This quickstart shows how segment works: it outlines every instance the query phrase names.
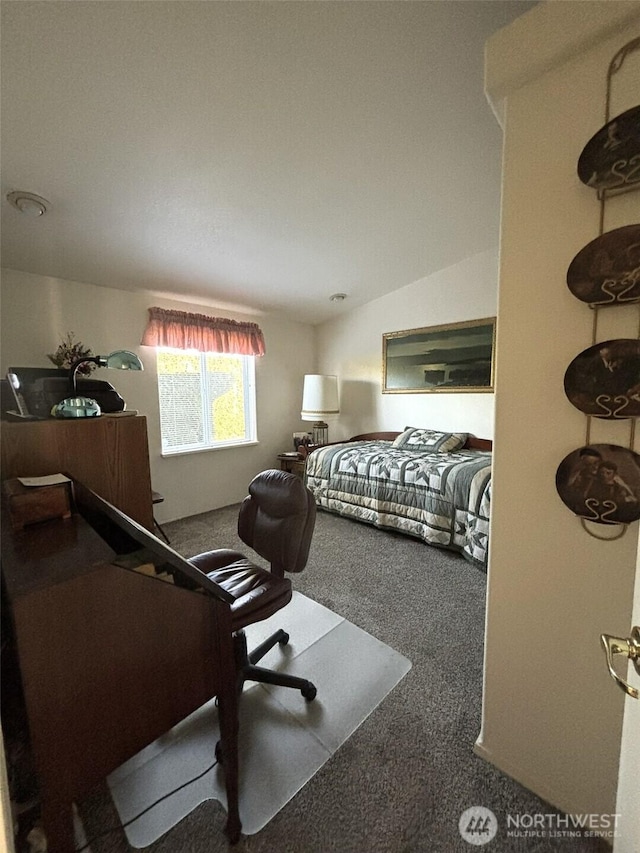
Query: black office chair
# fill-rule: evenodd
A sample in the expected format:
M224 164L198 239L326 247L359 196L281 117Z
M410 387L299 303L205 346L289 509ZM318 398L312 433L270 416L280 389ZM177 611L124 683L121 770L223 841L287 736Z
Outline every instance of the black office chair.
M267 669L256 665L275 644L287 645L290 637L282 628L252 651L248 652L244 627L267 618L285 606L292 598L291 582L283 573L302 571L306 565L315 523L316 509L315 499L298 476L279 470L267 470L256 476L249 486L249 494L241 504L238 521L238 533L241 539L270 564L270 571L256 565L240 552L228 549L217 549L192 557L189 561L236 598L231 608L239 692L245 681L253 681L299 689L306 701L313 701L317 692L316 687L306 679Z

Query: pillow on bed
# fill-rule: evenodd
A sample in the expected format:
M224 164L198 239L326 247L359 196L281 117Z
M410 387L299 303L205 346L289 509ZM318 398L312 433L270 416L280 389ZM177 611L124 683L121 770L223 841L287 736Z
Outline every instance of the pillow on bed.
M468 437L468 433L446 433L433 430L408 427L393 441L393 446L407 449L443 453L449 453L461 449L464 445Z

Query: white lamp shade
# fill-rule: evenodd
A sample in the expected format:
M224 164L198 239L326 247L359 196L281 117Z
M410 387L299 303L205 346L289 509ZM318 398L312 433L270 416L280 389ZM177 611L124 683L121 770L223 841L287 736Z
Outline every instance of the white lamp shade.
M338 389L337 376L312 374L304 376L304 383L301 419L305 421L319 421L328 416L339 414Z

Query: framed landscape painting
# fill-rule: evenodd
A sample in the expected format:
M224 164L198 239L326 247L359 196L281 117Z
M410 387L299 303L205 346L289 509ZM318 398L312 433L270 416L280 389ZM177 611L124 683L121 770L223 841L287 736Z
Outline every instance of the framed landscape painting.
M483 319L383 334L383 393L493 392L493 385L496 317Z

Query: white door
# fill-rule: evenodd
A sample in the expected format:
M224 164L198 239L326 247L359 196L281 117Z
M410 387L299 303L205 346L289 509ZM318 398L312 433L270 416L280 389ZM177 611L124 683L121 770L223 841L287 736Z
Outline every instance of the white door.
M614 840L614 853L637 853L640 849L640 700L626 696L621 747L616 812L621 815L619 822L619 837ZM640 51L636 50L625 57L623 69L612 84L613 100L613 116L638 103L637 93L640 76ZM622 214L625 222L638 222L639 207L637 190L621 197L618 202L626 205ZM640 542L637 557L632 619L629 630L634 626L640 626ZM640 676L630 662L627 669L622 659L616 663L617 670L627 680L635 689L640 689ZM633 525L626 533L634 531ZM619 689L611 682L612 689Z
M640 700L627 696L625 700L625 706L621 748L616 813L620 815L617 829L618 835L614 841L614 853L637 853L640 842ZM640 546L637 557L634 600L632 624L640 627ZM640 690L640 677L631 663L628 668L627 681ZM618 661L618 671L624 676L624 666ZM611 689L618 689L612 681Z

